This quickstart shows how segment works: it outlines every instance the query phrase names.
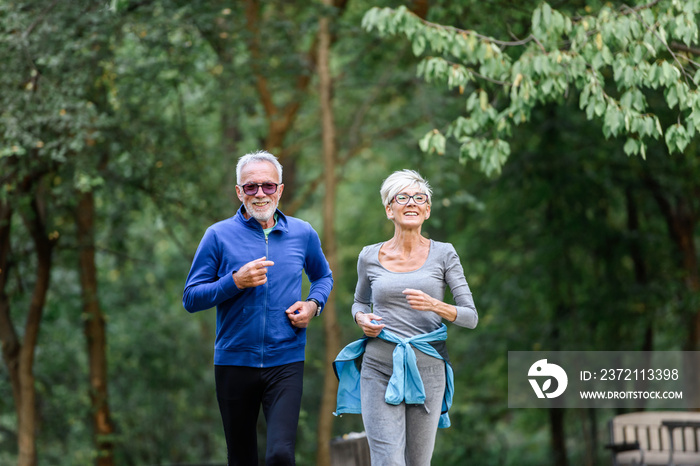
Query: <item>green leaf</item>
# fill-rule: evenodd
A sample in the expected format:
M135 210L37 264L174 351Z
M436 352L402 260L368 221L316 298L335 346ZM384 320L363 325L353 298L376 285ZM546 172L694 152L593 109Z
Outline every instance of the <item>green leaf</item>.
M587 106L589 102L589 98L591 94L591 84L589 83L585 85L584 86L581 92L579 100L579 109L583 109Z
M671 108L675 107L678 103L678 98L677 91L675 86L671 86L666 89L665 95L666 99L666 100L670 108Z
M620 130L624 125L624 121L621 112L613 105L608 105L607 109L605 113L604 122L604 129L608 128L607 129L611 134L616 136Z
M595 111L595 115L600 117L601 116L605 113L607 107L605 102L602 98L596 102L595 105L594 109Z
M550 5L545 2L542 6L542 17L543 27L547 29L551 26L552 18L552 10L550 6Z
M446 143L446 139L443 134L438 132L433 136L432 140L432 144L433 148L439 155L443 155L445 153Z
M676 143L677 125L671 125L666 131L665 137L665 141L670 153L673 153L677 148Z
M595 114L595 101L591 100L590 100L586 108L586 115L588 120L592 120L594 118Z
M423 152L428 153L436 152L440 155L444 154L446 145L446 141L445 136L440 133L436 128L427 133L419 142L419 147Z
M483 90L479 90L479 104L480 108L482 111L486 111L490 106L488 102L488 97L487 93Z
M412 50L415 56L419 56L423 53L425 49L426 43L425 37L422 35L417 35L414 39L412 43Z
M542 13L541 7L537 7L533 12L532 20L532 24L531 27L533 31L539 31Z
M693 105L691 96L689 94L689 89L685 82L679 80L674 87L678 99L679 109L687 109L692 108Z
M419 141L419 146L422 152L423 152L427 153L429 150L431 146L431 140L433 136L435 130L431 130L422 137Z
M681 153L683 152L690 142L690 139L686 131L685 127L679 124L676 134L676 140L675 142L676 146Z
M111 0L109 8L111 12L121 12L125 10L129 5L129 0Z
M629 137L625 143L623 150L624 149L625 154L630 155L637 154L639 150L639 143L636 139L630 138Z
M377 23L380 11L380 8L376 7L372 7L365 13L362 19L361 24L362 28L369 31L376 27L376 23Z

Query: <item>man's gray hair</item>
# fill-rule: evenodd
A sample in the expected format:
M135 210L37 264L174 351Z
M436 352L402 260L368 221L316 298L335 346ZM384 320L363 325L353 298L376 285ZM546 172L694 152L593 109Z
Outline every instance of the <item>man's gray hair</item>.
M413 170L404 169L395 172L385 179L380 189L380 193L384 206L388 206L396 195L400 193L404 188L411 187L416 187L428 196L428 204L431 205L432 190L427 181L417 172Z
M282 183L282 177L283 169L277 158L269 152L262 150L246 154L240 157L237 164L236 169L237 184L241 184L241 172L244 166L252 162L268 162L273 164L277 170L280 184Z

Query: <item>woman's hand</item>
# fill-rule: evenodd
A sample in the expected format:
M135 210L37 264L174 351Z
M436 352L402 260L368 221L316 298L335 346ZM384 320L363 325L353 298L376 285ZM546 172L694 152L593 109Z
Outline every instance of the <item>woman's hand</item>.
M383 320L381 319L383 318L372 313L366 314L362 312L357 312L355 316L355 321L360 327L363 331L366 336L371 337L377 337L381 331L385 326L384 324L376 324L371 322L372 320L377 321Z
M435 313L453 323L457 316L457 311L455 306L443 302L430 296L421 290L411 289L405 289L403 292L410 306L414 309L422 311L430 311Z
M414 309L424 311L435 311L437 306L438 300L431 297L422 291L414 289L406 289L402 292L405 296L410 306Z

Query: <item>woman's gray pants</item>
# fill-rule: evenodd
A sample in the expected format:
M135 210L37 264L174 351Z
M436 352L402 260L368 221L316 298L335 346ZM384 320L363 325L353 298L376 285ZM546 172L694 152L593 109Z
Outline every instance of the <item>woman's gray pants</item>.
M384 398L388 383L392 373L392 355L395 344L376 338L368 341L361 368L361 392L362 416L370 448L372 466L430 466L446 384L445 375L445 362L427 355L415 349L419 371L425 388L426 400L424 405L391 405L385 402Z

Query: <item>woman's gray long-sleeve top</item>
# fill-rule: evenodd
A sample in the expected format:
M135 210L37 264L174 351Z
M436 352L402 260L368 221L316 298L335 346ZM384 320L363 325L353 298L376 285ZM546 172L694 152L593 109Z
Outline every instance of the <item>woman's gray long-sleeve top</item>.
M444 302L445 287L449 286L454 299L457 311L457 317L453 323L461 327L475 328L478 321L478 314L457 253L451 244L430 240L430 250L427 260L420 268L409 272L392 272L383 267L379 261L379 251L383 243L366 246L359 255L357 264L358 278L352 309L353 319L357 312L372 313L382 317L381 323L398 336L406 338L435 331L441 324L441 317L436 313L412 309L402 291L408 288L420 290L434 298Z

